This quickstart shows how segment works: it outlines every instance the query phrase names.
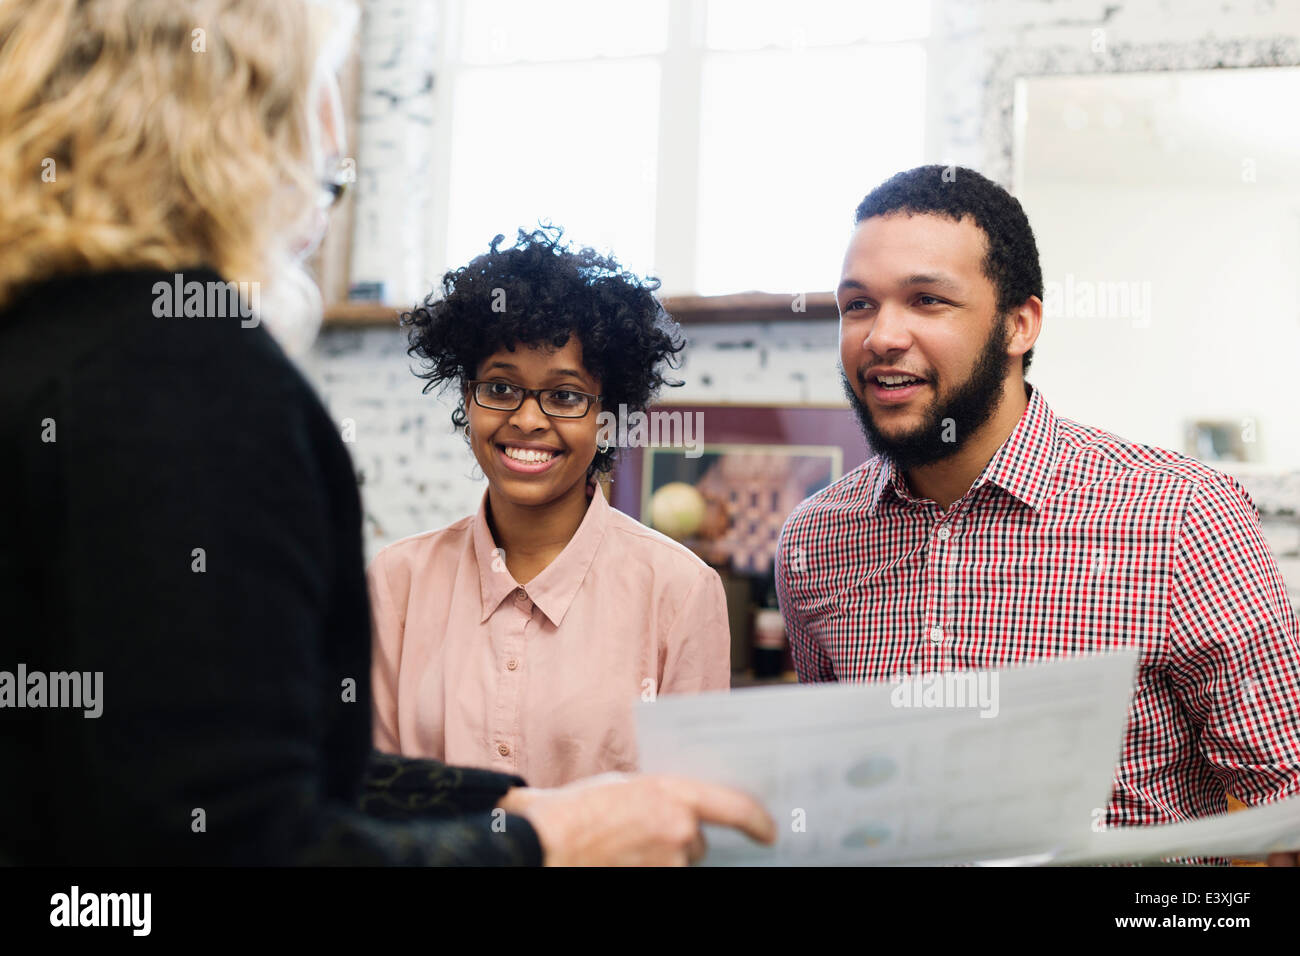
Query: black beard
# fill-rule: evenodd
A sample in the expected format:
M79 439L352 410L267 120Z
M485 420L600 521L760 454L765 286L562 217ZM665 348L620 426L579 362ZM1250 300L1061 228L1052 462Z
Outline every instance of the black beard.
M939 396L931 404L921 424L911 431L895 437L886 436L878 430L865 403L855 393L842 366L840 372L843 388L871 450L892 460L898 470L904 472L941 461L954 455L993 414L1000 402L1002 389L1010 364L1006 349L1011 331L999 321L986 341L971 375L946 398ZM938 382L930 381L931 386L938 392ZM944 441L945 434L951 435L954 440Z

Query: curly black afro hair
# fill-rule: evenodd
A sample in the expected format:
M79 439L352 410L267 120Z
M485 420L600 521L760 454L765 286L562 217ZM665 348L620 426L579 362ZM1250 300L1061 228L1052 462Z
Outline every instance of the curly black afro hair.
M936 214L958 221L969 215L987 237L988 249L983 265L985 274L996 287L998 314L1004 315L1023 304L1031 296L1043 297L1043 282L1038 252L1031 227L1019 201L998 184L969 168L928 165L898 173L869 193L856 208L854 223L858 224L868 218L899 212L910 214ZM1023 355L1023 370L1028 370L1034 353L1032 348Z
M572 334L581 342L584 367L602 383L603 408L615 412L624 404L628 411L644 410L663 385L682 385L664 377L664 367L680 368L678 354L685 347L679 325L669 317L654 294L661 285L657 278L642 279L627 271L613 258L586 247L573 251L559 227L547 224L530 233L520 228L515 246L502 250L503 235L496 235L487 251L463 267L446 272L441 280L441 297L436 288L421 304L400 317L402 326L408 328L409 354L422 360L425 393L438 386L456 385L462 397L451 417L453 425L462 429L468 422L463 395L465 383L473 378L480 363L499 350L514 351L519 345L563 348ZM613 445L606 451L597 451L590 471L607 473L613 466L617 449Z

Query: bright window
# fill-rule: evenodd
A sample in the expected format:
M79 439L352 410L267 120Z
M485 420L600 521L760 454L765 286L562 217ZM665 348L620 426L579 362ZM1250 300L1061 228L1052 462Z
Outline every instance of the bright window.
M869 0L644 0L626 4L583 0L444 0L446 61L435 82L446 85L438 134L440 193L447 195L434 266L437 272L463 264L486 248L493 235L554 220L576 241L612 251L629 267L661 276L666 293L699 293L825 291L834 286L855 203L884 177L925 161L928 3Z
M919 94L906 92L924 88L924 54L916 45L875 48L857 46L798 53L768 52L710 57L706 64L702 118L695 292L715 295L753 289L772 292L829 290L835 287L856 204L871 187L899 170L921 164L925 120Z
M614 251L629 264L646 272L653 262L659 90L659 64L651 59L586 63L552 63L463 71L458 79L452 141L451 189L447 210L448 262L456 266L485 251L494 234L504 233L510 246L519 227L534 228L541 218L555 221L580 243Z

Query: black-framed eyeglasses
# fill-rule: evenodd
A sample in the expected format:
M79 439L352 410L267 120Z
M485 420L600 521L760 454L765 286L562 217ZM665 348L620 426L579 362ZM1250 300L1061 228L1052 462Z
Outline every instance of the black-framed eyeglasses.
M530 389L500 381L471 380L467 383L476 404L487 409L501 411L513 411L519 409L528 397L536 397L542 412L551 417L562 418L582 418L587 414L593 402L599 401L604 397L567 388L549 389Z

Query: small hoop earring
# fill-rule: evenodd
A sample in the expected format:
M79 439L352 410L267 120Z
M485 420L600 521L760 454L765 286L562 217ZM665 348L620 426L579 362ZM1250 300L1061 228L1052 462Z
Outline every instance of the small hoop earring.
M469 475L470 480L475 481L482 480L485 476L476 458L473 467ZM466 440L472 442L468 421L462 430ZM477 474L473 473L477 470Z
M604 453L608 453L611 443L607 437L604 442L603 446L599 445L597 447L599 452Z

